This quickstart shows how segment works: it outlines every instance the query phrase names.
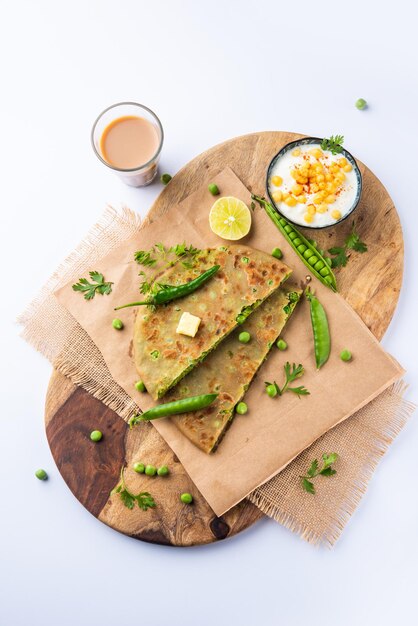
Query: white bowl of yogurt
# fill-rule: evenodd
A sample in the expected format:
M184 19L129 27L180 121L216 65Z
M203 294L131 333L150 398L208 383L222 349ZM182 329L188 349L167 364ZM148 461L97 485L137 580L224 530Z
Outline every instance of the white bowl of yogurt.
M362 188L362 177L354 157L343 147L340 153L334 154L321 148L321 139L311 137L292 142L283 147L272 160L268 168L266 185L269 198L280 214L286 219L294 224L308 228L320 229L336 225L353 213L360 200Z

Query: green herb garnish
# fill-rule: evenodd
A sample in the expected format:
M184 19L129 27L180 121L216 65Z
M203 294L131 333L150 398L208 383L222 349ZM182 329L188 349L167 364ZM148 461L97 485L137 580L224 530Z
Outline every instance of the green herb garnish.
M315 486L311 480L319 475L324 476L333 476L337 471L330 466L335 463L338 458L338 453L332 453L330 454L323 454L322 456L323 464L320 470L318 460L312 461L311 465L307 471L306 476L300 476L302 484L303 489L308 493L315 494Z
M334 155L338 154L342 152L342 145L344 141L344 136L340 135L336 135L329 138L324 138L320 144L322 149L330 151Z
M90 300L94 298L95 294L98 293L102 295L107 295L111 294L113 282L109 282L104 280L104 275L96 271L92 271L88 273L90 277L93 282L89 282L86 278L80 278L78 283L72 284L72 288L74 291L83 292L85 300Z
M368 251L367 244L360 240L359 236L355 229L355 224L353 221L352 229L350 233L347 237L342 247L333 247L328 250L329 254L336 255L331 260L331 265L333 268L338 267L346 267L349 257L347 254L348 249L362 253Z
M154 266L157 261L157 259L153 258L150 251L140 250L136 252L135 251L134 257L135 261L139 264L145 266Z
M136 495L129 491L125 483L124 476L124 466L122 466L120 474L120 481L116 487L110 492L110 496L118 493L124 505L131 510L134 508L136 502L139 508L145 511L149 508L155 508L156 504L153 498L149 492L142 492Z
M296 364L291 365L288 361L284 366L285 378L286 378L285 383L281 389L277 384L276 381L270 382L265 382L265 387L274 387L277 395L282 396L287 390L299 396L306 395L310 395L310 393L304 386L294 387L288 386L297 379L303 376L304 372L303 366L300 363L297 367Z

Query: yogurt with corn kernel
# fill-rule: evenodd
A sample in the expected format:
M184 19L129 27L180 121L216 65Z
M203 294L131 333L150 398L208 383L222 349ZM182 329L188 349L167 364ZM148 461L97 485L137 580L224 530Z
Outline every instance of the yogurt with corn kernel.
M269 194L283 215L292 222L307 227L322 227L332 225L344 218L352 209L358 197L359 187L359 181L351 163L341 154L334 155L329 151L322 150L319 143L309 143L296 146L279 156L271 168L268 183Z

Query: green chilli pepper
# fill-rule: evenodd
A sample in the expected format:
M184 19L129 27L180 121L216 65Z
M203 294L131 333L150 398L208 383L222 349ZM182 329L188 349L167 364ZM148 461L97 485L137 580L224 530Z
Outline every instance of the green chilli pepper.
M144 301L135 302L116 307L114 310L119 310L124 308L145 305L159 305L167 303L171 301L188 295L192 293L200 287L216 274L220 268L220 265L215 265L194 279L187 283L179 285L158 285L161 289L155 294L151 296L148 300Z
M329 266L327 261L315 246L284 218L280 216L273 206L263 198L258 196L252 195L252 199L257 201L265 211L304 263L309 269L321 282L334 291L337 291L336 279L334 274Z
M148 410L141 414L132 417L129 422L131 428L138 423L144 421L148 421L178 414L200 410L208 406L213 403L219 394L216 393L212 394L208 394L191 397L163 404L158 405Z
M331 344L329 328L327 316L324 308L315 295L308 289L306 289L305 294L310 304L310 311L311 319L314 341L314 345L316 364L318 370L326 363L329 357Z

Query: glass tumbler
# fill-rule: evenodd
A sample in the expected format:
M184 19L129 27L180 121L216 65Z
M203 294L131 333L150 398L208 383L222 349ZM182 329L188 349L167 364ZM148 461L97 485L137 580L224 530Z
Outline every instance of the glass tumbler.
M152 110L145 106L134 102L122 102L113 105L105 109L98 117L95 121L91 133L91 140L94 152L101 162L116 173L125 184L136 187L148 185L155 177L157 173L157 169L164 138L163 128L159 119ZM148 161L135 167L127 169L120 168L106 160L102 151L101 142L103 134L107 127L121 118L141 118L153 125L156 131L157 140L154 154Z

